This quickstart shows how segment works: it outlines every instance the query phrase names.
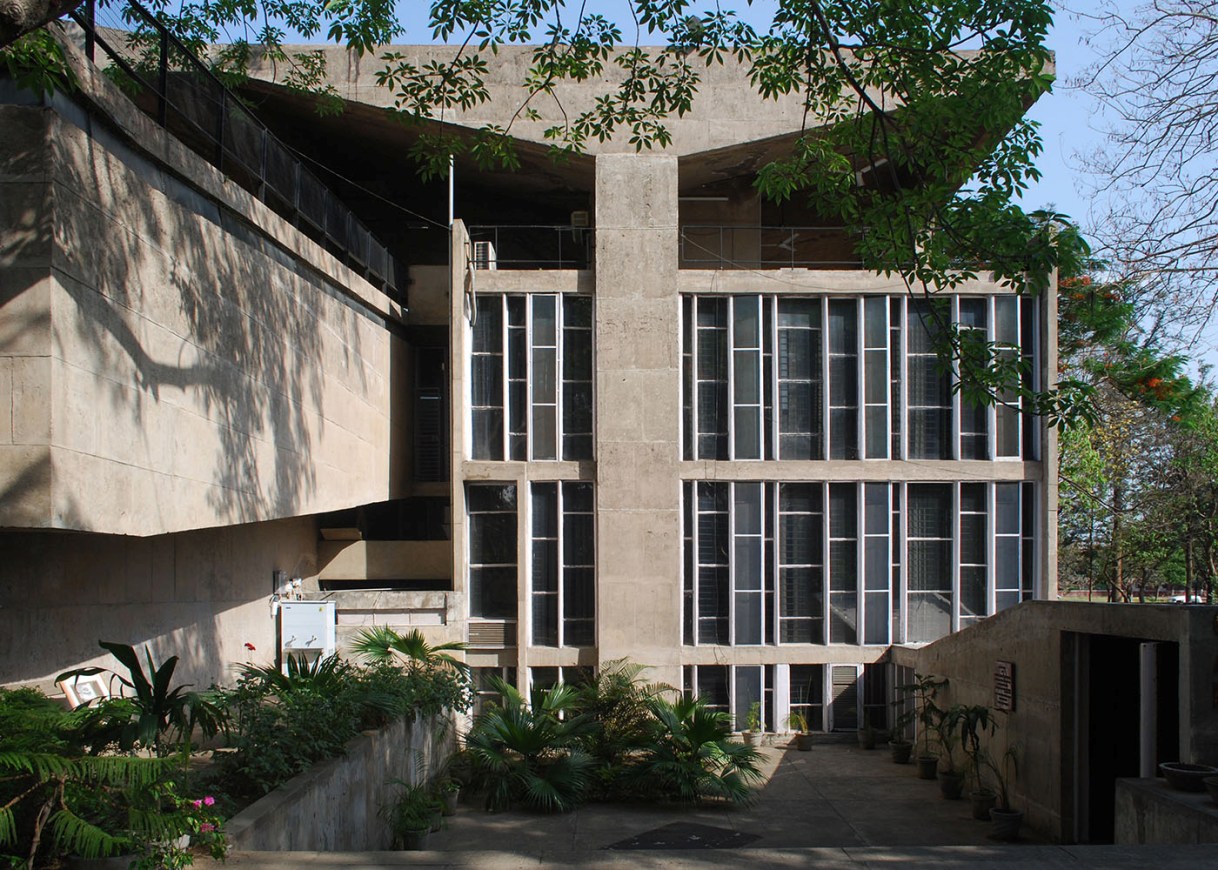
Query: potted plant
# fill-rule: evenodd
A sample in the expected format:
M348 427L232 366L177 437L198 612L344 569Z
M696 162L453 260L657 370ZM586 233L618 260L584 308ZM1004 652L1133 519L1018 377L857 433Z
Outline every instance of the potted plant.
M970 796L973 818L980 820L990 820L989 812L995 804L996 797L994 791L985 787L982 776L985 751L982 745L982 739L985 734L993 735L997 725L993 712L989 707L982 705L954 707L961 746L969 760L968 771L972 778Z
M862 726L858 732L858 740L860 748L866 750L874 750L876 743L876 734L875 729L871 726L869 714L864 710Z
M746 715L746 729L742 732L742 736L746 744L750 746L755 746L762 729L761 709L760 703L755 701L750 706Z
M889 732L889 745L893 762L897 764L908 764L911 758L913 747L913 743L905 738L903 729L899 726L894 726Z
M941 794L945 799L958 800L963 796L964 775L956 768L954 752L961 707L957 705L939 712L936 718L935 728L942 751L939 757L937 773Z
M948 680L930 675L915 674L915 682L896 687L905 696L899 703L907 707L911 699L913 703L912 710L908 710L898 718L899 727L904 727L912 722L917 724L918 753L917 754L918 776L923 779L935 779L938 758L932 749L930 741L936 722L942 711L935 703L935 698L939 690L948 684Z
M380 815L387 823L393 838L395 848L405 850L422 850L426 848L436 812L434 801L426 788L420 785L411 785L401 780L395 780L394 784L400 787L396 798L380 807Z
M1017 753L1014 746L1009 746L1004 753L1000 763L996 763L989 756L985 756L985 761L994 774L998 786L997 805L989 811L994 827L991 837L1001 840L1014 840L1018 838L1024 813L1011 807L1009 789L1018 773Z
M445 778L440 781L437 787L443 805L442 814L445 816L451 816L455 815L460 794L461 784L458 780L451 778Z
M798 751L810 751L812 747L812 736L809 730L806 718L801 714L797 712L793 712L788 715L787 720L788 727L792 729L795 733L796 747Z

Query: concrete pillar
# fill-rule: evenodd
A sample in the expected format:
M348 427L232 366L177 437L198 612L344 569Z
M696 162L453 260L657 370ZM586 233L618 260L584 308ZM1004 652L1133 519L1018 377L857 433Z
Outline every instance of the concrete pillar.
M678 165L675 157L626 154L598 156L596 166L596 285L595 294L598 622L599 660L627 657L656 669L648 676L679 685L681 637L680 585L681 567L679 448L680 418L680 299L677 289L678 241L677 214Z

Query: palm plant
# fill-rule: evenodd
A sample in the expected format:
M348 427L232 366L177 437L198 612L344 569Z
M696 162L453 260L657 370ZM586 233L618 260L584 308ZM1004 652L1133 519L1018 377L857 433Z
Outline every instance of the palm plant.
M649 704L651 700L672 689L665 684L644 682L642 675L648 668L624 658L606 662L599 668L594 678L580 687L575 699L575 708L591 720L592 725L584 741L585 748L601 764L608 767L619 765L628 755L645 745L650 733L653 718Z
M751 800L751 784L762 778L757 766L760 759L758 750L731 739L731 719L727 713L710 709L701 699L681 698L675 701L654 697L649 703L654 719L648 744L643 750L634 774L644 784L656 786L667 796L691 803L710 798L721 798L744 804Z
M146 646L144 652L148 669L146 673L138 655L131 645L99 641L99 646L111 653L126 670L126 675L101 667L87 667L72 670L59 675L56 682L109 672L111 687L117 680L124 696L120 699L103 700L98 707L99 716L93 718L99 735L106 734L126 752L137 746L154 749L160 754L179 749L188 753L192 734L197 727L208 738L228 728L227 714L212 692L189 692L187 683L170 688L179 657L171 656L158 667Z
M974 792L983 793L982 767L985 762L985 755L981 740L985 734L993 735L998 725L993 713L988 706L981 705L952 707L962 747L970 761L970 767L974 780Z
M452 667L463 672L469 671L469 666L449 653L455 651L464 651L467 647L465 643L455 641L434 645L430 644L417 628L404 635L386 626L373 626L362 630L351 644L353 652L375 662L391 662L412 669L441 665Z
M487 810L502 810L515 801L545 811L566 811L575 807L584 797L594 762L579 745L589 728L588 717L574 713L575 689L562 683L547 691L535 691L529 705L515 687L494 677L491 685L502 697L502 703L493 705L476 719L466 739L466 746L488 788Z

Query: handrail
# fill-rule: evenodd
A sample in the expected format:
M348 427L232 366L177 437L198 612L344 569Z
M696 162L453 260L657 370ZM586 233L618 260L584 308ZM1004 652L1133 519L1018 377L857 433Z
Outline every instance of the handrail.
M680 227L681 264L695 267L713 263L719 268L783 267L864 268L863 259L856 254L855 246L862 234L840 226L783 226L684 224Z
M156 36L156 69L142 70L129 51L113 45L97 27L96 0L89 0L69 14L85 33L85 55L96 64L95 48L100 48L111 63L155 101L150 111L146 104L139 107L191 149L320 244L396 302L406 307L406 295L397 285L407 275L385 245L376 238L351 209L293 154L292 149L277 138L193 52L136 0L125 0L124 17L149 27ZM171 54L176 54L186 69L172 70ZM189 99L177 103L172 93L175 88Z

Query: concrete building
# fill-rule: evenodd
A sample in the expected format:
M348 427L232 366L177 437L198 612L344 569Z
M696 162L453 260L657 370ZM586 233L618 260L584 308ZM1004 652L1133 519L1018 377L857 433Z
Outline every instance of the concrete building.
M340 638L369 623L424 627L439 639L466 640L476 671L541 686L622 656L653 665L655 678L696 691L744 722L755 703L767 730L782 730L791 711L828 731L886 724L892 682L881 662L892 644L931 642L1024 600L1052 594L1055 520L1054 434L1014 406L969 407L933 354L933 333L951 321L1020 348L1038 386L1055 371L1054 303L977 279L933 300L866 269L845 229L828 225L812 204L773 206L754 192L755 171L797 137L804 119L798 99L759 101L735 66L711 68L694 111L671 123L672 147L641 155L619 136L558 167L545 159L543 130L557 106L515 126L523 172L483 172L458 159L453 189L421 182L400 161L414 134L386 118L373 71L332 50L328 69L349 110L339 119L318 119L307 103L268 85L250 89L278 136L329 168L318 173L409 274L409 307L341 241L325 218L311 235L303 180L287 195L262 156L262 202L239 188L242 142L225 140L226 176L139 113L80 57L81 93L40 104L6 90L3 353L9 420L3 452L4 682L39 682L93 657L97 638L151 641L163 655L180 653L197 679L222 679L224 663L277 648L273 598L297 594L336 601ZM526 50L492 70L490 102L450 120L457 133L511 116ZM597 81L560 93L568 112L592 101ZM276 191L299 208L287 221L274 211ZM419 63L440 48L405 49Z
M765 729L783 731L793 711L824 732L886 725L895 685L916 670L952 678L944 702L991 703L996 663L1015 675L1005 735L1026 753L1015 795L1042 834L1069 841L1112 837L1112 795L1133 757L1218 761L1212 702L1218 647L1210 610L1050 604L1055 586L1055 434L1015 406L970 407L932 354L933 332L952 322L1019 349L1035 386L1048 386L1056 369L1054 297L1022 297L982 279L930 300L866 268L851 237L806 204L767 204L753 190L756 170L788 146L804 122L798 99L759 102L736 67L709 69L694 111L671 123L672 147L642 155L618 137L558 165L547 159L543 128L562 109L549 103L513 127L521 171L489 173L458 157L452 184L421 181L406 159L417 133L390 118L370 64L331 50L327 62L346 113L320 119L307 101L265 83L244 94L277 136L199 77L169 76L167 94L142 93L139 108L76 49L69 50L80 88L42 100L0 80L0 408L0 618L0 684L51 685L64 669L100 661L98 639L148 645L155 657L181 656L180 677L199 684L230 679L232 662L265 662L290 643L275 614L283 599L334 601L339 641L370 623L422 629L434 640L462 640L480 681L498 673L525 687L546 685L622 657L653 666L652 677L697 693L745 724L754 703ZM528 52L508 49L491 72L489 103L447 119L454 135L510 117ZM589 105L601 82L561 91L567 112ZM439 49L402 49L416 63Z

